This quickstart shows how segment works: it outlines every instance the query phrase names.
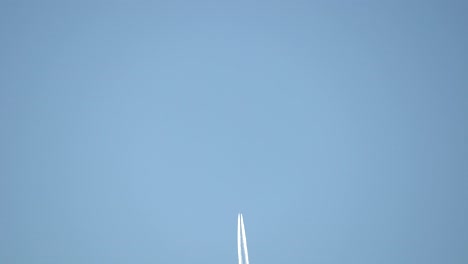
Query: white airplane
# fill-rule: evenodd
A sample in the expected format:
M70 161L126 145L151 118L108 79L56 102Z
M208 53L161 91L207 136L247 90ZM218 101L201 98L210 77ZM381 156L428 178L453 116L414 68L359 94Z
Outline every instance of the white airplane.
M243 249L244 253L245 264L249 264L248 252L247 247L247 243L243 218L242 214L240 212L238 215L238 224L237 233L238 253L238 258L239 264L243 264L242 250ZM244 247L242 248L241 243Z

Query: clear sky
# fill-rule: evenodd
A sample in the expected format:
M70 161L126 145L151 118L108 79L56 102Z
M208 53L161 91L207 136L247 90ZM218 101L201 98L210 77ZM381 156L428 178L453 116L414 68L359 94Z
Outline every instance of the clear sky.
M0 263L16 264L173 263L237 264L236 228L238 212L244 214L251 264L370 263L468 263L468 3L464 1L71 1L0 1Z

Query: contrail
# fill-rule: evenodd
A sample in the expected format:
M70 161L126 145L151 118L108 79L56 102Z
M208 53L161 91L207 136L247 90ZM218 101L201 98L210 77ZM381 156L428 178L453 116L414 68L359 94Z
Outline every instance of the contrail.
M241 243L241 216L242 215L238 214L238 224L237 233L238 251L238 258L239 264L242 264L242 260Z
M242 214L240 214L240 218L242 230L243 245L244 249L245 258L246 264L249 264L248 252L247 247L247 243L245 231L245 228ZM242 264L241 262L240 264Z

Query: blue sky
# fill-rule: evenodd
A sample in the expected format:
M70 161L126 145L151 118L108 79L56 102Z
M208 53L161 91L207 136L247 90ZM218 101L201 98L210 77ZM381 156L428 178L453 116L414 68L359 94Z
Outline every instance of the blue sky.
M467 4L460 1L76 1L0 1L0 263L237 263L236 233L237 213L244 214L251 263L468 263L468 243L468 65Z

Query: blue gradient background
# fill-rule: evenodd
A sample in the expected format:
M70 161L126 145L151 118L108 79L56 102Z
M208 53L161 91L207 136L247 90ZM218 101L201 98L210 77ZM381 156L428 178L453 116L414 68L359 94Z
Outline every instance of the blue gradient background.
M1 1L0 14L0 263L237 263L236 235L237 213L244 213L251 263L468 263L468 5L466 1L102 1L66 3L59 1Z

